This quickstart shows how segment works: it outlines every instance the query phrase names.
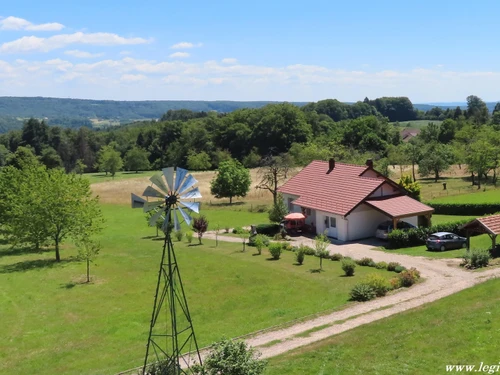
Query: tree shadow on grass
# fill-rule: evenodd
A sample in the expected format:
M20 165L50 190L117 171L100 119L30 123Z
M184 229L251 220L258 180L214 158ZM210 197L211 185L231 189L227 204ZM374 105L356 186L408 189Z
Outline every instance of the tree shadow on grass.
M309 269L309 272L312 273L319 273L324 272L324 270L317 268L319 269Z
M238 202L234 202L231 204L225 202L211 203L207 204L207 206L214 207L231 207L243 205L245 204L245 202L239 201Z
M72 257L68 259L64 259L58 262L54 259L42 259L25 261L12 264L2 265L0 267L0 274L4 274L18 272L22 272L44 268L62 268L68 263L74 260Z
M297 263L293 263L294 266L302 266L304 265L299 263L295 262Z
M156 239L160 238L160 237L161 236L149 235L151 236L145 236L140 238L143 239L154 239L152 240ZM161 238L162 239L163 239L163 237Z
M268 258L265 259L268 261L277 261L280 259L276 259L272 257Z
M188 247L193 247L200 246L203 244L197 243L195 244L189 244Z
M49 252L53 252L55 250L52 248L44 248L36 250L32 248L28 247L23 247L19 248L14 248L0 249L0 258L6 256L18 256L32 254L41 254Z

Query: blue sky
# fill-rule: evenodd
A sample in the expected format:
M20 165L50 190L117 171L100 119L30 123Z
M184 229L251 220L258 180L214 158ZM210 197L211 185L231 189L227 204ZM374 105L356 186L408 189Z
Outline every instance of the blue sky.
M1 5L0 14L0 96L43 96L127 100L262 100L313 101L329 98L352 101L383 96L408 96L414 103L462 101L471 93L489 101L499 100L500 73L499 56L496 39L500 2L484 0L475 2L455 1L368 1L346 2L315 0L306 1L256 0L251 2L230 0L139 1L93 0L84 1L33 1L19 0Z

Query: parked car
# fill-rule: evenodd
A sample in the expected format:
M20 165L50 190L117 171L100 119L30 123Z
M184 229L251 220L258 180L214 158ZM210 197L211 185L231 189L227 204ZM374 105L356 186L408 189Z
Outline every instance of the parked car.
M393 222L391 221L386 221L378 225L375 236L380 239L387 240L389 232L390 233L394 229L393 226ZM411 229L416 228L415 226L411 224L404 221L399 221L397 224L397 229L402 230L407 230Z
M447 232L439 232L430 235L426 241L426 245L428 250L439 250L441 251L453 249L466 248L467 244L467 238L459 236L453 233Z

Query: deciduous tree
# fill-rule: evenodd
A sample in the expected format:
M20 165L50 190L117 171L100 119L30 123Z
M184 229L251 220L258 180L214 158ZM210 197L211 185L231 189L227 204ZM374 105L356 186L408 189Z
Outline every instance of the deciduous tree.
M236 160L232 159L221 163L220 164L217 173L211 183L211 193L217 198L229 198L231 205L233 197L245 197L249 190L250 189L251 181L249 170L244 167L241 163Z
M149 152L139 147L134 147L125 153L124 164L125 168L130 171L135 171L137 174L139 170L147 170L150 168L150 164L148 158L150 154Z

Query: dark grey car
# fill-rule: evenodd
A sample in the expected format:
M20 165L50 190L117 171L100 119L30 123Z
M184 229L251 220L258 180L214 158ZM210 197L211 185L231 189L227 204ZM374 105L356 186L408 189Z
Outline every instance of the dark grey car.
M427 239L426 244L428 250L439 250L441 251L453 249L466 248L467 244L467 238L459 236L453 233L445 232L439 232L430 235Z

